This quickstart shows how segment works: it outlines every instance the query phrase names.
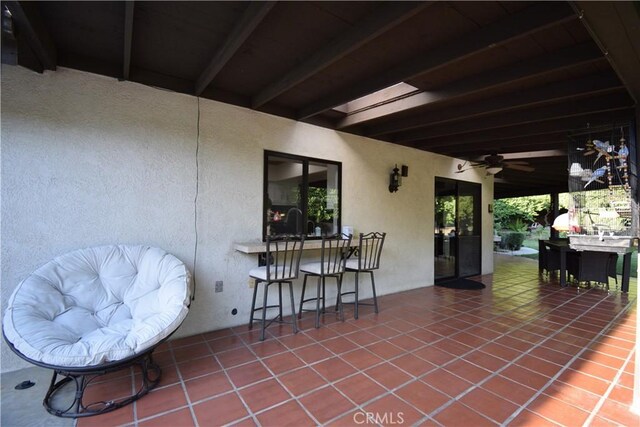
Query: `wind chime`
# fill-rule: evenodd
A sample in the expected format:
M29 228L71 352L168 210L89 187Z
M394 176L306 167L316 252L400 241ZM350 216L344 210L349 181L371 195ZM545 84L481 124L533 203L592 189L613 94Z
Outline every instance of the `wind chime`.
M624 130L621 126L621 137L619 143L619 148L615 159L617 159L619 163L617 169L622 172L622 184L626 192L630 191L628 171L628 166L627 159L629 155L629 150L626 145L626 141L624 137Z

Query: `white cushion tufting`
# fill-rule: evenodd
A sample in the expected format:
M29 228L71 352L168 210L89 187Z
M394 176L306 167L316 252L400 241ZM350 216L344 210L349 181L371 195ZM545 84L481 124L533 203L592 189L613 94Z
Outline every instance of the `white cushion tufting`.
M96 365L120 360L140 353L156 344L176 330L187 315L191 292L190 274L181 261L161 249L144 246L104 246L74 251L58 257L36 270L18 285L10 298L3 325L5 336L21 354L32 360L55 366L79 367Z
M311 263L306 263L300 266L300 271L317 275L321 275L322 271L321 270L322 266L322 262L309 262ZM337 266L333 263L325 262L324 271L325 274L339 273L344 271L343 264Z
M269 270L271 280L281 280L296 279L296 272L292 270L288 267L280 266L276 266L271 265ZM266 266L252 268L249 272L250 277L256 278L263 281L267 281L267 275Z
M347 259L346 261L345 268L348 269L353 270L357 270L359 267L359 263L358 258L354 258L350 259Z

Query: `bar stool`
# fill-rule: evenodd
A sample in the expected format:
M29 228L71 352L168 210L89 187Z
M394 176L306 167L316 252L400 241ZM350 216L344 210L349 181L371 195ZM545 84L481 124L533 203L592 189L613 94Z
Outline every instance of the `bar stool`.
M339 289L341 284L343 274L345 270L345 264L347 252L349 251L352 237L351 235L336 234L332 236L323 236L321 251L320 262L314 262L306 263L300 266L300 271L305 273L303 283L302 293L298 313L298 318L300 319L303 311L315 311L316 315L315 322L315 327L319 329L320 319L320 312L325 313L325 278L330 277L335 278ZM307 280L308 276L317 277L317 282L316 297L305 299L305 295ZM316 301L315 309L304 309L303 304L312 301ZM336 309L340 309L340 318L344 321L344 316L340 298L338 298ZM322 310L320 310L320 302L322 299Z
M249 329L252 329L254 321L254 313L262 310L261 321L261 341L265 340L265 329L273 322L286 323L283 318L282 297L282 284L287 282L289 288L292 315L291 319L293 334L297 333L297 328L295 308L292 285L292 281L298 277L300 260L304 242L304 235L294 236L284 235L275 237L267 236L266 241L266 249L265 266L260 266L250 270L249 275L256 280L253 294ZM279 300L277 305L267 305L269 287L273 284L278 284L278 290ZM264 283L263 302L261 307L256 307L256 300L258 288L261 283ZM266 318L266 311L270 308L279 308L279 314L267 323Z
M360 233L357 251L357 259L352 258L346 259L345 272L355 272L355 286L354 291L346 292L342 292L340 282L338 292L338 300L341 300L343 295L354 294L354 302L350 303L340 303L343 304L354 304L354 318L358 320L359 310L359 305L373 305L375 313L378 313L378 306L373 271L379 268L381 253L386 235L386 233L374 232L366 234ZM371 282L373 293L373 304L359 302L359 274L364 272L369 273L371 277Z

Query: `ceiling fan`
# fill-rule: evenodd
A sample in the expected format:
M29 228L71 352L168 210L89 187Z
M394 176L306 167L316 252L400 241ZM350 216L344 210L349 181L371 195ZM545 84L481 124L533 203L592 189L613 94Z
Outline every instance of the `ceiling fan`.
M527 172L532 172L536 169L529 165L526 161L518 160L505 160L503 156L496 153L489 154L479 161L466 161L462 164L458 164L456 173L461 173L467 170L481 167L485 168L488 175L494 175L500 172L505 168Z

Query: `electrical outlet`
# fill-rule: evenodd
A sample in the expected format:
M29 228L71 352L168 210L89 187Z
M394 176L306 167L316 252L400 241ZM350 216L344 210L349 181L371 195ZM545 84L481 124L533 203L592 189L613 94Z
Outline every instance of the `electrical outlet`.
M255 285L255 280L253 278L249 278L248 281L249 288L253 289Z
M216 281L215 284L215 291L216 293L223 292L223 281Z

